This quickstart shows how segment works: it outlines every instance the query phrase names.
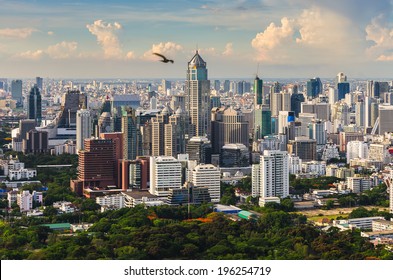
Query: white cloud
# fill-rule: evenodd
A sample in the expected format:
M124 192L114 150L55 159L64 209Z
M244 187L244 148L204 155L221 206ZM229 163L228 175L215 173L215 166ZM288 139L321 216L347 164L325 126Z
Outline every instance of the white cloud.
M69 57L74 55L77 49L77 42L69 42L63 41L63 42L50 46L47 48L46 53L50 57L56 59L64 59L69 58Z
M229 56L233 54L233 43L227 43L225 47L225 49L222 54L225 56Z
M169 57L168 58L168 59L172 59L172 57L176 55L176 53L183 51L183 47L180 45L173 42L160 42L160 43L152 45L152 48L144 53L143 58L147 60L153 60L151 61L158 59L151 53L159 53Z
M42 58L44 54L44 52L43 50L29 51L31 50L14 55L13 58L18 58L30 60L38 60Z
M285 17L281 19L281 26L277 26L273 21L263 32L258 33L251 43L252 47L258 51L258 60L269 60L269 52L274 49L280 45L285 41L289 41L294 33L294 21Z
M92 24L87 24L86 26L91 33L96 36L98 44L103 48L105 58L123 58L123 52L116 32L122 28L121 24L116 22L112 23L107 23L102 20L97 20Z
M378 61L393 61L393 51L392 53L393 45L393 28L390 28L381 15L377 17L372 19L371 23L365 27L366 35L366 40L372 41L374 44L367 49L367 53L373 57L376 57Z
M37 31L39 31L33 28L14 28L16 29L8 28L3 28L5 29L0 29L0 37L17 38L23 39L28 37L31 36L32 33Z
M54 35L54 32L53 31L49 31L46 33L50 36Z
M135 57L135 56L134 52L130 51L126 54L126 59L129 60L136 58Z

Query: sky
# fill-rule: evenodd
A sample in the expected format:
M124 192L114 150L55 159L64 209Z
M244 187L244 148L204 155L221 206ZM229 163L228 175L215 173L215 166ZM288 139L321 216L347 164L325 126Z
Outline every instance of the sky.
M253 78L257 74L263 78L280 78L335 77L338 72L343 72L350 78L393 78L393 0L232 0L183 1L175 0L162 1L106 0L85 1L39 0L24 1L16 0L8 1L0 0L0 77L25 78L38 76L56 78L185 78L187 65L197 49L207 64L209 78ZM173 64L162 64L152 52L159 52L174 60Z

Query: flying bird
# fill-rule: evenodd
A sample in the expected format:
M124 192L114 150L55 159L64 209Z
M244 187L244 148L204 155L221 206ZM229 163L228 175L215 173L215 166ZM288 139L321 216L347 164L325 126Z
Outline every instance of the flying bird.
M153 54L158 56L162 58L161 62L166 63L170 62L173 63L174 63L174 60L168 59L163 55L158 53L153 53Z

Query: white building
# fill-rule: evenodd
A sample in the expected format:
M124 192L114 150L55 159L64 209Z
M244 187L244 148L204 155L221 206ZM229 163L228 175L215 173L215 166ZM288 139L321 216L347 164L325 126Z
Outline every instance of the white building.
M220 180L221 174L218 168L211 164L199 164L193 169L192 174L192 183L197 187L208 187L209 192L212 202L219 202L220 198Z
M180 162L173 157L169 156L160 156L156 157L150 157L150 186L149 191L151 194L167 198L170 189L180 189L182 181L182 167Z
M373 217L357 218L345 220L335 220L333 221L333 225L343 229L359 228L360 229L372 229L372 222L376 220L380 220L384 219L383 217L379 216L375 217Z
M121 194L117 194L115 195L109 195L98 197L96 199L96 203L100 205L101 207L101 209L105 209L109 207L111 209L117 209L124 208L125 206L125 200L123 195Z
M313 174L321 176L324 176L326 173L326 162L324 161L312 161L308 162L302 163L302 169L303 173L309 174Z
M90 111L86 109L82 109L77 111L76 118L76 148L77 152L84 149L84 139L89 138L91 137L92 131L92 127Z
M346 152L347 164L349 164L351 159L360 158L360 159L364 159L368 157L368 153L369 147L368 149L368 144L363 141L351 141L347 143L347 150Z
M322 160L324 161L328 161L332 159L340 159L338 148L336 144L331 143L327 143L324 148L323 151L322 156Z
M382 162L382 163L386 164L390 163L391 159L391 157L388 149L390 145L390 143L372 143L369 148L368 157L369 160Z
M260 207L264 207L266 204L267 203L276 203L280 204L280 198L278 197L260 197L259 200L259 205Z
M326 166L326 176L332 176L336 177L336 173L339 168L338 165L334 164L329 164L331 165Z
M361 177L347 177L347 185L350 190L354 193L360 193L370 189L372 186L372 180L371 178Z
M289 173L292 174L298 174L302 172L302 160L297 156L293 154L289 155L288 156L288 163Z
M22 212L26 212L29 211L33 209L33 195L27 190L25 190L20 193L17 194L17 203L20 208L21 213Z
M288 155L286 151L270 151L266 150L260 158L260 180L259 184L260 194L261 197L287 197L289 194L289 178L288 159Z
M37 175L37 171L34 169L28 169L25 168L17 170L10 169L8 172L8 176L11 181L16 180L26 179L30 179L36 177Z
M64 213L74 213L76 210L76 208L71 202L67 201L58 201L53 203L53 207L59 210L59 212Z
M252 184L252 197L256 197L260 195L260 165L258 164L253 164L252 167L252 178L251 176Z
M142 204L146 207L148 207L164 205L164 201L159 197L155 195L153 195L146 191L133 191L129 192L121 192L124 197L124 203L125 207L132 208L138 205Z
M372 231L380 231L393 230L393 221L388 221L383 219L381 220L373 220L372 223Z
M8 192L7 193L8 207L11 208L13 203L16 203L17 202L18 190L16 189L13 190Z

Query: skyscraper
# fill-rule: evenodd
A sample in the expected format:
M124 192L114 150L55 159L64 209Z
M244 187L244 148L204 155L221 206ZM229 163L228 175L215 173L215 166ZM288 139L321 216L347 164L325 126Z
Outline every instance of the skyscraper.
M344 99L345 98L345 94L349 93L350 91L350 84L347 82L341 82L337 84L338 96L338 100Z
M36 124L38 127L41 123L42 117L42 113L41 96L39 88L35 84L31 89L29 94L28 103L28 119L36 120Z
M212 202L219 202L221 196L220 193L220 178L221 176L220 169L211 164L198 164L192 171L192 183L197 187L208 187L209 192Z
M39 77L36 77L36 84L40 91L42 92L43 88L43 78Z
M308 81L307 82L307 97L311 99L316 97L317 96L322 93L323 88L322 87L322 83L320 79L321 78L316 77L316 78L311 79Z
M254 194L259 194L260 197L281 197L283 198L289 196L289 177L288 160L288 156L287 151L265 150L263 155L261 155L260 160L260 164L255 167L253 165L253 184L252 188Z
M84 149L84 141L86 138L90 138L92 133L92 122L91 118L90 111L86 109L82 109L77 111L76 118L76 146L77 152Z
M17 101L17 104L20 105L21 105L23 101L22 86L22 80L13 80L11 83L11 90L12 98Z
M195 128L195 136L201 136L210 135L210 82L208 79L208 72L206 68L206 63L199 54L197 50L196 53L192 59L188 63L186 86L186 110L189 114L191 119L191 123Z
M150 157L150 186L149 191L150 193L158 196L165 197L170 193L170 189L180 189L182 181L182 166L180 162L173 157L165 156L161 156L157 157Z
M254 81L254 91L255 97L254 106L258 105L262 105L263 103L263 80L261 80L257 75Z
M122 107L122 120L121 122L122 132L124 136L124 148L123 153L124 159L134 160L138 156L142 156L142 136L140 130L140 125L138 121L138 117L135 114L135 110L131 108L127 107Z

